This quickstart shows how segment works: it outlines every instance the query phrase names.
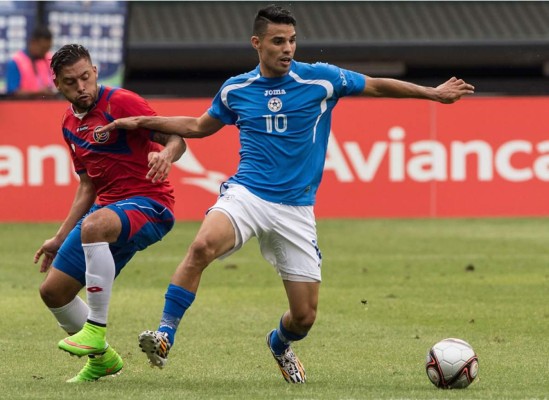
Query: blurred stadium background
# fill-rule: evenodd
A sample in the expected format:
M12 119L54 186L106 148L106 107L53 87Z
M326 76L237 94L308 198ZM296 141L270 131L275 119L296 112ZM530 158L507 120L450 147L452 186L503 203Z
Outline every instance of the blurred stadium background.
M298 46L297 59L310 62L319 61L330 62L375 76L390 76L429 85L437 83L451 75L458 75L476 84L478 94L543 95L549 93L549 2L538 1L298 1L278 3L292 9L298 20ZM4 63L12 53L25 45L26 36L37 21L45 23L54 31L54 50L71 41L87 44L102 69L104 78L115 76L114 81L143 95L190 97L211 97L227 77L253 68L256 64L256 54L250 46L251 22L257 9L271 2L199 1L146 1L18 2L1 0L0 5L0 64Z
M390 76L432 85L454 74L476 82L477 90L484 93L513 94L549 94L548 76L549 72L549 2L507 1L480 2L476 1L453 2L447 1L357 1L298 2L284 4L294 11L298 21L298 44L297 59L310 62L321 61L333 63L375 76ZM185 96L213 95L223 79L237 72L246 71L256 65L256 55L249 45L252 18L256 10L269 2L228 2L132 2L129 8L128 31L127 86L144 93L178 93Z

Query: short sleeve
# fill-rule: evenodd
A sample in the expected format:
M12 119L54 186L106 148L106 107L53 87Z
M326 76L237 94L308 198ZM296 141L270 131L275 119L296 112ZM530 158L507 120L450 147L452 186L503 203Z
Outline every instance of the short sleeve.
M366 79L364 75L356 72L340 68L339 69L340 73L341 87L341 96L354 95L362 93L365 87Z
M158 115L150 106L146 100L140 96L130 91L121 89L116 90L111 95L110 103L111 105L112 115L115 119L134 116L153 116Z
M238 118L237 114L232 111L223 103L222 98L223 88L227 85L224 85L216 95L214 98L210 107L208 110L208 114L212 117L221 121L227 125L235 125Z

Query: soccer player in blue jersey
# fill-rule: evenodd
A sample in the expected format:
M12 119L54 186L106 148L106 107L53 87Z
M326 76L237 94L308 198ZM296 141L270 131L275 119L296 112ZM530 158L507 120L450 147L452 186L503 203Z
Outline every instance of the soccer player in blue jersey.
M260 10L255 18L251 43L258 53L260 63L254 70L227 80L216 95L210 108L201 117L136 117L117 120L100 130L145 128L189 138L201 138L214 134L225 125L234 124L240 129L240 161L237 172L222 185L219 199L209 210L185 257L176 270L166 293L164 311L157 331L146 331L139 335L140 346L153 366L164 367L180 320L195 298L203 270L214 260L232 254L252 237L258 237L262 254L274 267L282 279L289 303L289 310L283 313L277 328L267 334L267 344L287 383L305 383L306 375L302 364L290 347L291 343L304 339L315 322L321 278L321 253L318 245L313 207L317 190L321 180L330 130L331 112L341 97L355 95L381 97L426 99L444 103L452 103L475 91L473 86L454 77L436 87L425 87L394 79L374 78L327 64L308 64L295 61L296 40L295 19L287 9L272 5Z
M93 381L108 375L115 375L123 368L123 360L106 341L108 312L114 279L135 254L160 240L172 229L174 222L173 209L175 202L172 185L166 179L172 162L180 158L186 148L185 142L178 137L140 129L130 133L120 130L98 135L97 130L114 119L134 115L157 115L144 99L130 91L98 85L97 71L86 48L77 44L67 44L54 53L51 64L57 89L70 103L63 116L62 125L63 136L70 152L79 181L74 200L65 220L53 237L45 241L35 254L34 263L42 259L39 271L48 273L40 288L41 297L60 325L70 336L60 341L58 347L76 356L88 356L84 368L68 382ZM87 303L77 295L84 286L86 289Z

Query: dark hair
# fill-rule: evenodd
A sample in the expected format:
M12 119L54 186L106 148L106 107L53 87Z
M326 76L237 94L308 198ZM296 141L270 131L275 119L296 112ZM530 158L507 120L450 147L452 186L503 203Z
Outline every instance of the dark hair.
M37 25L33 30L30 36L31 41L32 40L36 40L41 39L52 40L53 36L52 33L47 26L43 25Z
M264 35L267 29L267 25L270 23L279 24L286 24L296 26L296 20L290 11L282 7L273 4L259 10L255 18L253 28L253 35L260 37Z
M84 46L77 44L67 44L60 48L53 56L51 60L51 68L55 76L57 76L63 67L72 65L82 59L87 59L91 62L91 57L88 51Z

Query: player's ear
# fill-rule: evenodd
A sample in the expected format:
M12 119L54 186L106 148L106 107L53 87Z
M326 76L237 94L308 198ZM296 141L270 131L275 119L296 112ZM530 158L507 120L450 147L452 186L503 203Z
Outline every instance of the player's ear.
M53 78L53 82L56 88L59 90L59 81L57 76L54 76Z
M253 48L257 50L258 50L260 44L260 40L258 36L252 36L251 39L251 43Z

